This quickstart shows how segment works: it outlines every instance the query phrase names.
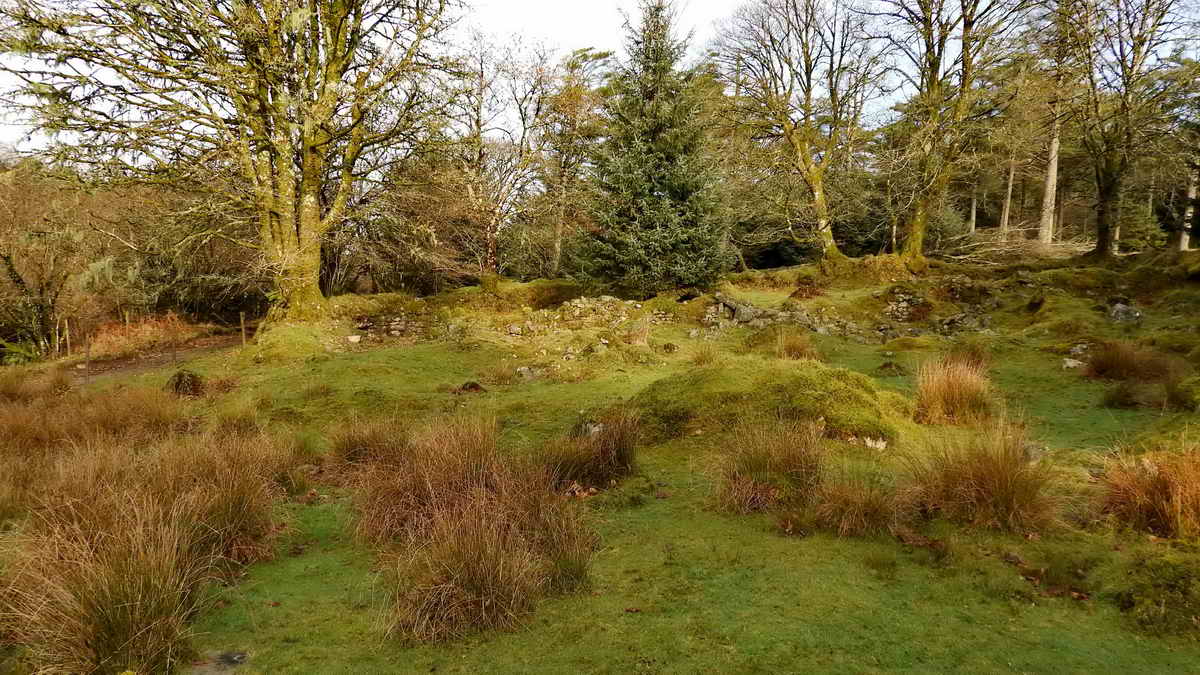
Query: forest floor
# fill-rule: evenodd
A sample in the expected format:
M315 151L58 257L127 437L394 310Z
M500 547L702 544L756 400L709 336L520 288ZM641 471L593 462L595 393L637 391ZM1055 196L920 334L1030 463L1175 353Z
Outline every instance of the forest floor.
M710 407L688 418L684 430L641 447L637 474L587 501L601 539L586 591L543 601L521 627L440 644L409 645L385 637L372 551L353 537L351 497L344 486L317 483L315 498L289 502L273 560L252 565L196 624L197 672L304 673L491 672L499 673L882 672L1191 672L1200 661L1200 629L1170 635L1138 623L1127 609L1140 563L1158 555L1200 563L1196 544L1158 539L1102 523L1073 523L1053 532L1012 534L931 521L920 535L935 548L885 535L845 538L819 532L786 537L769 515L731 516L715 508L713 464L733 442L728 414ZM414 420L460 413L495 417L505 446L517 453L567 431L594 411L662 389L699 409L715 396L700 373L716 373L720 388L749 377L739 405L755 405L757 378L814 367L806 361L780 361L767 334L792 325L807 334L828 366L865 375L885 399L911 402L919 365L965 340L984 345L1008 415L1027 424L1037 452L1083 488L1115 448L1189 434L1200 416L1151 407L1113 408L1101 405L1113 384L1086 377L1074 364L1104 340L1127 340L1175 357L1182 368L1200 366L1200 289L1194 261L1123 261L1114 269L1073 263L990 269L940 266L916 279L891 266L862 263L851 273L827 280L806 267L734 275L713 295L676 293L637 303L607 298L575 298L568 284L503 282L488 292L474 287L422 300L394 296L340 300L337 320L321 327L279 327L252 346L185 353L181 364L208 379L226 381L226 391L201 403L211 417L243 410L322 453L333 428L384 415ZM890 427L888 446L852 449L855 462L886 466L948 434L973 432L916 423L910 417ZM179 365L150 359L96 380L95 386L161 385ZM467 381L482 384L482 394L457 393Z

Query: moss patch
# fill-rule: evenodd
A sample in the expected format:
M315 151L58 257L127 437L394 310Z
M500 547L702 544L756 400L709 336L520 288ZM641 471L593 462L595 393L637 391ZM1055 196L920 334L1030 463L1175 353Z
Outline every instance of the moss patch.
M883 396L872 379L861 374L811 361L780 363L750 355L660 379L634 397L632 402L641 412L652 433L661 439L678 438L692 429L714 424L722 427L757 417L777 417L796 420L824 420L828 435L835 437L858 437L893 440L899 437L898 423L911 411L911 405L898 405L899 395Z

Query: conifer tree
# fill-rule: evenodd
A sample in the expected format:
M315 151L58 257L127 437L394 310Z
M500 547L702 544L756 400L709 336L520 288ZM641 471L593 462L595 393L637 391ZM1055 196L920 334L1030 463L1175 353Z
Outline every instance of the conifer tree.
M670 0L642 0L640 25L627 24L627 59L614 78L608 110L609 130L595 160L595 230L583 245L579 257L583 276L608 283L623 294L645 297L669 288L708 286L716 280L726 261L724 228L717 218L714 172L703 155L704 131L698 118L700 102L693 87L693 75L680 68L688 43L674 35L675 14Z

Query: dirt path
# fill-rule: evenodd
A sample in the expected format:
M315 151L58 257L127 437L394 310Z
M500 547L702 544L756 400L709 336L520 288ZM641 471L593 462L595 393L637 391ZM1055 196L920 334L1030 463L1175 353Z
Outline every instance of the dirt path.
M173 350L157 350L115 359L76 364L72 371L77 379L89 380L98 377L135 374L174 364L182 365L197 358L219 351L241 345L241 336L237 334L212 336L196 339Z

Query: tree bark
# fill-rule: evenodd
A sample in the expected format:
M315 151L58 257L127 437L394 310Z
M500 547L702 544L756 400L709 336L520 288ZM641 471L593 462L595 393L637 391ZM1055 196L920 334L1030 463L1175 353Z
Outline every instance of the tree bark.
M1181 228L1179 243L1179 251L1184 252L1189 250L1192 231L1195 226L1196 219L1198 190L1200 181L1200 169L1191 171L1186 195L1187 203Z
M1059 160L1061 140L1061 123L1056 117L1052 124L1051 135L1049 142L1048 155L1044 185L1044 191L1039 228L1039 241L1043 244L1051 244L1054 238L1055 224L1055 208L1057 197Z
M968 224L968 233L972 235L976 234L977 228L978 202L977 186L972 186Z
M1108 257L1113 255L1119 234L1119 203L1121 188L1121 181L1120 176L1101 171L1097 171L1097 215L1096 224L1097 242L1094 254L1103 257Z
M1002 213L1000 227L1001 239L1006 241L1009 239L1011 215L1016 169L1015 153L1010 155L1006 194L1005 200Z

